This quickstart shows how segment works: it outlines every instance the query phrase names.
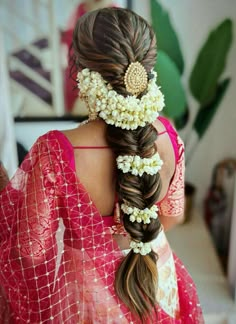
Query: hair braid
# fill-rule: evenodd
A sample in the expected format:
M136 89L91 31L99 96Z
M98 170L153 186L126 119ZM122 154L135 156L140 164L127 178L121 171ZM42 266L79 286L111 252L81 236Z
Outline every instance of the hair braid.
M74 31L73 46L76 62L79 68L86 68L100 73L105 80L109 82L116 92L125 96L129 95L124 84L124 78L125 72L130 63L138 61L144 66L150 80L152 76L151 72L155 64L156 58L156 43L153 31L143 18L128 10L111 8L89 13L80 18ZM116 275L115 287L118 295L129 308L141 318L142 322L146 317L150 317L156 304L156 294L158 274L156 265L157 255L152 251L145 256L134 253L132 249L121 263ZM127 203L131 206L141 209L152 207L158 199L161 188L161 181L159 173L152 175L144 173L141 177L117 170L117 191L120 203ZM107 125L107 140L115 155L138 155L143 158L151 158L157 150L155 143L158 134L155 128L151 125L139 127L135 130L125 130ZM156 238L160 229L160 223L158 219L151 219L150 224L146 224L129 221L129 215L122 212L124 227L134 241L149 242Z
M121 299L143 319L150 313L155 304L156 298L157 272L156 264L157 256L153 251L146 256L138 255L131 251L128 256L122 262L116 276L116 290ZM117 182L117 191L120 203L126 202L133 207L136 207L140 209L149 208L157 201L161 188L160 174L151 175L145 174L141 177L118 171ZM157 133L155 129L151 124L143 128L139 128L135 131L126 131L115 128L112 126L108 126L107 135L108 143L113 149L116 155L138 155L142 157L151 157L156 151L155 141L157 137ZM125 228L133 240L144 242L149 242L156 238L160 229L160 223L158 219L152 219L150 224L137 223L129 221L129 215L123 214L123 221ZM116 140L122 138L121 146Z

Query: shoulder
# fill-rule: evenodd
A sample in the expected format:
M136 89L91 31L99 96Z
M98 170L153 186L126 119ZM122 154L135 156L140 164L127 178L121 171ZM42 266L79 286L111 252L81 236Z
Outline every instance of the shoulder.
M29 151L21 165L22 170L23 169L28 169L29 167L33 167L36 163L40 163L40 161L45 160L51 161L51 163L53 163L60 158L60 154L61 148L59 136L60 136L59 131L49 131L41 136L37 138L37 139L32 146Z
M176 137L178 134L178 133L176 129L173 121L165 117L161 116L160 115L157 119L157 122L162 125L163 125L163 126L167 132L175 135Z
M176 161L177 162L183 154L184 150L184 143L180 136L179 136L178 132L175 127L173 122L165 117L159 116L157 120L163 125L165 129L169 136L172 146L174 150Z
M56 140L57 140L60 135L61 132L57 130L51 130L44 134L38 137L38 138L35 143L35 144L38 143L45 143L43 144L49 143L49 144Z
M172 143L177 142L178 133L177 132L172 121L164 117L159 116L155 122L154 121L153 125L156 129L157 130L159 135L166 134L168 134L170 139ZM160 138L162 137L160 136L159 136Z
M50 152L55 153L63 148L63 146L68 146L68 141L67 143L66 138L62 132L58 130L52 130L42 135L36 140L31 149L32 150L37 150L41 153Z
M106 138L106 124L101 120L95 120L97 121L90 122L73 129L69 130L63 131L64 136L68 139L72 146L90 146L88 147L95 146L105 146L107 145Z
M166 131L166 127L165 126L161 121L159 116L153 124L153 126L157 129L158 133L162 133L162 132Z

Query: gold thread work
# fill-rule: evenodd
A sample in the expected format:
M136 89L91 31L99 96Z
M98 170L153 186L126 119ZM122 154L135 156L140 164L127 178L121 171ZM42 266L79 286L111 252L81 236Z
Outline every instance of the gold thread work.
M147 87L148 83L148 78L147 73L143 65L138 62L134 62L136 63L131 63L128 67L125 74L124 81L126 88L127 91L133 95L138 95L144 91Z

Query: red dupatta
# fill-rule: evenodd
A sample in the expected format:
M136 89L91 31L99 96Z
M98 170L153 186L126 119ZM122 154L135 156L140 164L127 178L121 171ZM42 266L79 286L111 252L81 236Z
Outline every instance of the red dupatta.
M10 323L104 323L123 324L140 322L115 295L114 284L115 273L123 254L110 233L106 230L102 217L85 189L76 176L74 167L73 152L63 139L59 132L50 132L37 140L19 169L0 196L0 320L1 324ZM172 318L157 306L157 313L153 315L153 323L203 323L202 317L194 285L190 277L180 261L176 258L175 268L178 280L180 307L178 318Z

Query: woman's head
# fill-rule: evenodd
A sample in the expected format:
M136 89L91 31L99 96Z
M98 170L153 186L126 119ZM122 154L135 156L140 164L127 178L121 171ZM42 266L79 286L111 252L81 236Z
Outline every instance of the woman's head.
M147 72L149 77L156 61L156 45L155 36L152 29L144 19L136 14L126 9L112 8L106 8L101 10L88 13L79 19L74 30L73 41L73 48L76 62L79 69L86 68L100 73L105 80L108 81L117 92L124 95L128 95L124 83L124 79L125 73L130 63L138 61L143 65Z

